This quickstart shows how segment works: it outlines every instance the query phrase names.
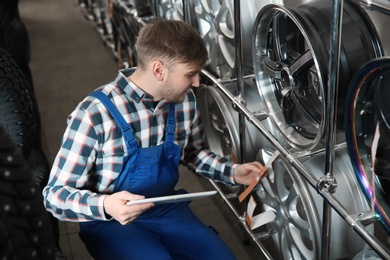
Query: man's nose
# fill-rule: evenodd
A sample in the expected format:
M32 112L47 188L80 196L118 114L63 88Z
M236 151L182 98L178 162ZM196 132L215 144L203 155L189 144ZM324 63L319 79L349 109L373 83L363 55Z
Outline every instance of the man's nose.
M198 72L196 75L195 74L192 80L192 83L191 83L193 87L199 87L200 83L200 76Z

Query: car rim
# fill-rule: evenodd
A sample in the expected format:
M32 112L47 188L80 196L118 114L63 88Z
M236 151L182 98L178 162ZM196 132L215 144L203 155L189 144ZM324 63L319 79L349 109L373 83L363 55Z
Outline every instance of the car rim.
M209 58L207 68L214 76L221 78L234 78L236 74L235 47L234 10L234 0L228 0L224 1L220 0L209 0L207 1L195 0L190 8L194 14L189 16L195 17L195 26L198 30L204 41L209 54ZM243 48L243 66L244 74L246 75L252 72L251 61L250 42L244 39L250 39L252 34L253 26L258 11L264 6L274 2L281 3L284 1L263 1L248 0L250 1L241 1L241 13L244 14L241 19L241 31L243 40L241 44Z
M183 1L181 0L156 0L155 3L156 16L159 17L163 17L167 19L174 20L184 20L184 16Z
M234 124L235 120L231 110L228 105L229 103L224 97L222 93L217 88L213 86L202 85L197 91L197 98L199 105L201 115L210 150L233 161L238 162L239 148L239 136L236 125Z
M294 9L290 9L276 5L270 5L262 9L255 22L255 32L253 36L253 64L260 94L267 104L268 113L283 136L293 147L301 149L312 149L323 139L324 131L325 98L328 74L328 55L330 31L326 24L330 24L331 14L330 3L322 1L311 1L310 4L303 4ZM346 91L345 85L359 67L369 60L382 54L379 41L374 28L364 13L354 8L351 4L345 3L343 15L343 36L341 40L341 59L339 72L340 76L338 94L339 99L337 121L339 126L338 130L343 130L343 103Z
M382 58L370 61L357 73L351 82L348 94L345 115L346 139L350 157L354 170L360 185L368 201L371 201L373 190L371 186L372 175L371 154L371 150L377 122L379 123L380 128L380 137L377 148L374 172L375 172L375 210L386 231L390 234L390 196L389 192L390 184L389 156L390 132L388 114L388 100L390 93L388 88L390 81L390 58Z
M291 259L320 259L321 231L321 225L323 201L322 197L304 181L303 177L294 169L288 161L279 155L267 171L267 175L262 179L256 193L258 199L261 203L263 211L273 210L277 217L265 226L274 243L270 247L276 258ZM363 194L356 190L355 186L357 182L352 172L353 170L348 162L348 155L345 149L337 152L337 158L335 162L334 175L338 182L338 186L335 197L345 205L350 212L360 212L368 209ZM353 256L365 248L365 244L355 232L348 227L335 212L332 216L331 234L344 234L340 236L331 236L331 259L338 259ZM323 176L324 162L324 153L302 163L317 179ZM273 154L268 150L263 149L259 152L258 160L263 163L267 162ZM372 227L368 227L368 231L372 231Z

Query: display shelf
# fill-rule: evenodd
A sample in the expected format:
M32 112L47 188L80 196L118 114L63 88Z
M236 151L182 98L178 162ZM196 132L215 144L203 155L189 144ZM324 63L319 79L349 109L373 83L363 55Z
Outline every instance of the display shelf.
M291 164L295 168L304 176L306 180L312 187L318 191L325 201L324 208L329 205L377 252L377 253L386 259L389 259L389 252L377 239L368 232L362 224L367 218L363 221L355 216L370 215L362 212L354 213L349 213L338 200L333 197L332 194L337 186L334 179L332 178L332 174L328 174L332 169L333 165L329 165L324 172L324 176L318 180L313 179L310 174L300 162L294 159L291 153L282 146L278 142L265 128L261 126L261 122L256 122L251 113L242 105L244 102L233 96L225 90L215 79L214 84L222 90L231 100L233 104L247 120L254 124L264 136L266 136L285 157ZM340 46L339 39L338 24L332 24L335 31L332 31L333 37L331 42L332 46L331 53L335 56L337 60L331 60L331 68L329 72L329 76L331 83L337 86L338 67L334 68L337 64L339 58L337 50ZM326 131L326 153L330 154L326 161L333 162L334 155L332 155L334 148L334 140L331 131L334 129L333 124L335 122L334 107L328 106L326 111L332 116L327 123L329 125ZM330 211L324 214L324 218L323 227L326 232L329 232L330 223L326 216ZM337 92L331 90L327 93L332 99L330 104L334 103L334 98L337 100ZM341 18L339 13L331 23L339 23ZM323 259L329 259L329 254L323 251L321 255ZM323 241L323 248L329 248L329 241ZM244 132L245 125L240 123L240 132ZM323 240L330 240L328 234L323 236ZM240 19L237 19L235 26L240 26ZM335 5L344 6L335 0ZM243 88L240 84L240 80L237 80L239 88ZM210 75L206 72L207 78L210 79ZM332 95L332 91L336 94L335 98ZM373 218L371 213L371 220L372 223ZM239 56L241 52L236 52Z
M224 87L219 80L215 78L207 71L202 71L202 76L204 77L216 87L220 89L229 99L239 112L243 114L248 122L254 125L265 138L270 141L286 160L302 175L306 182L310 185L312 189L316 190L323 199L332 206L332 207L347 223L352 229L356 232L379 254L387 260L390 256L388 250L380 241L367 231L366 227L361 222L361 220L355 216L367 215L367 212L349 212L333 195L329 188L331 183L326 180L313 177L312 173L304 166L299 158L302 156L300 151L295 153L288 150L273 136L253 112L248 110L237 98L237 97ZM255 243L258 244L262 251L265 250L260 238L267 237L263 235L257 235L251 231L244 220L245 218L245 211L240 212L240 208L235 208L233 212L237 215L244 227L249 233ZM234 207L234 203L229 199L224 199L231 209ZM222 197L225 197L224 193L220 190ZM341 145L336 146L340 149ZM307 154L304 156L313 156ZM318 154L320 151L316 151Z

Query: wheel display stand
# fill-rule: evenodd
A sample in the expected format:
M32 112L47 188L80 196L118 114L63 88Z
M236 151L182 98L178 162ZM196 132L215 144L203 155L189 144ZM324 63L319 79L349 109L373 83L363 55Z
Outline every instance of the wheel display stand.
M295 54L302 52L300 62L311 60L322 60L323 64L310 64L321 77L321 82L326 82L317 93L318 102L304 104L298 109L305 110L305 106L318 105L318 113L307 110L312 121L302 121L294 128L282 127L283 119L279 120L278 116L296 120L295 112L289 108L295 101L290 95L288 88L276 102L264 93L260 102L254 102L253 91L247 91L261 79L267 87L277 81L280 85L288 81L292 84L298 84L292 78L305 68L309 79L312 71L303 66L295 71L293 62L288 69L279 69L276 60L268 59L263 67L258 67L261 72L254 75L248 72L247 60L243 61L243 53L247 51L247 31L242 31L242 24L252 7L242 10L244 0L230 0L219 3L226 9L234 9L234 21L225 20L222 29L210 22L211 30L224 29L231 41L221 44L226 54L232 55L235 60L225 59L229 66L220 65L222 59L214 48L210 54L213 58L201 73L202 86L197 90L201 113L213 118L211 123L204 119L206 132L211 150L238 163L260 160L272 171L264 182L249 194L259 195L263 212L275 211L274 206L283 217L275 220L280 226L292 224L282 218L292 218L302 230L286 232L278 230L280 236L298 237L302 245L285 245L279 241L281 255L275 256L269 249L268 240L272 240L272 233L263 229L252 229L248 223L248 197L240 204L237 199L246 187L239 190L210 181L243 226L245 239L249 237L256 244L267 259L282 258L296 259L301 258L334 259L330 252L330 247L334 252L342 251L343 243L352 243L349 247L363 248L367 245L384 259L390 259L390 251L373 233L373 224L377 219L375 212L369 211L363 192L353 185L357 182L347 152L345 139L340 137L337 121L344 121L338 104L340 97L339 85L349 84L352 75L345 75L361 66L355 61L356 43L346 53L342 41L343 15L350 22L347 26L351 34L347 36L348 40L364 38L361 49L365 51L356 55L369 61L384 55L382 49L373 32L363 26L350 6L351 2L364 8L390 16L390 6L388 0L351 0L346 3L342 0L329 0L331 11L330 24L322 25L329 30L329 38L321 39L304 33L295 39L289 35L283 40L292 42ZM136 62L134 44L138 32L143 25L157 17L184 20L195 27L198 19L215 19L197 5L197 14L191 13L190 6L202 2L194 0L172 1L91 0L85 1L77 1L97 27L106 29L98 30L118 61L118 67L135 66ZM290 30L292 26L282 19L288 16L300 30L320 30L311 26L324 22L307 6L296 10L285 8L276 1L270 1L274 3L261 9L264 18L258 23L279 22L272 15L281 17L280 23ZM285 193L295 193L293 209L287 208L274 193L276 188L283 188ZM307 47L315 53L320 57L308 57L307 52L298 48L303 39L311 39ZM256 47L261 50L252 56L257 57L267 52L268 43L259 43L254 40L252 48ZM357 235L363 241L349 240L349 234L332 234L343 229ZM292 172L278 181L283 183L283 187L271 182L285 171ZM271 110L265 106L280 102L285 107L280 110ZM267 37L269 28L248 33ZM208 47L213 40L204 35L201 27L200 32ZM349 191L337 196L336 191L340 186ZM339 63L349 59L353 61L348 66ZM263 70L274 76L269 82ZM122 16L122 20L114 20L111 15ZM271 125L276 123L282 130L278 131ZM271 158L275 159L275 166L267 162ZM371 49L364 46L365 42L370 42ZM322 39L330 45L320 45ZM171 10L175 8L181 9L176 13ZM287 177L292 184L284 183ZM99 12L91 10L96 5ZM107 21L107 17L111 17L111 25ZM284 29L275 26L274 31ZM214 113L213 108L223 113ZM298 217L289 216L297 212ZM230 44L235 47L233 54ZM282 50L286 46L276 46ZM305 215L304 210L312 211ZM320 5L326 1L317 1ZM343 13L345 3L347 11ZM217 128L215 135L212 128ZM283 165L282 170L277 165Z
M331 52L328 99L326 110L328 114L326 132L326 144L325 151L327 155L326 162L329 162L325 170L324 176L319 179L314 178L311 173L297 158L297 154L294 154L289 151L271 134L267 128L263 126L261 118L248 110L240 96L244 91L242 81L243 76L239 66L237 66L237 75L238 95L234 95L222 85L219 80L206 71L202 71L203 76L226 95L232 103L236 110L260 131L263 136L269 140L285 159L302 175L309 185L319 193L324 200L323 229L321 259L329 259L330 241L330 237L329 232L331 223L330 220L331 209L342 217L349 226L363 238L366 243L380 255L384 259L390 259L390 251L375 237L366 230L365 225L375 222L375 215L370 212L364 212L350 213L333 195L338 184L332 175L334 153L337 149L335 142L335 133L334 129L335 119L334 105L337 98L335 86L338 84L338 70L340 38L340 25L343 1L333 0L334 16L332 22L332 26ZM261 240L264 235L253 233L246 221L245 212L239 211L231 202L232 194L225 194L218 184L212 182L223 198L230 207L254 242L258 244L264 254L267 258L272 259L263 245ZM389 5L383 1L355 1L362 5L387 14L389 13ZM239 0L234 0L237 14L235 16L235 27L240 28ZM237 65L241 62L240 42L237 42ZM245 133L245 123L239 121L240 133ZM240 30L236 30L236 39L240 41ZM246 150L242 141L240 151ZM245 137L241 136L241 140L245 140Z

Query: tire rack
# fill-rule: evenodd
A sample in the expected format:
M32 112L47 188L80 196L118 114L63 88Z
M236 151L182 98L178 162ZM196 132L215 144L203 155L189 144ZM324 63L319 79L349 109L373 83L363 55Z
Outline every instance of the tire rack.
M345 146L345 144L335 144L334 138L335 113L332 103L337 97L336 90L338 83L337 73L338 69L340 38L340 22L342 19L342 14L343 0L332 0L332 5L334 12L332 19L331 30L331 50L330 70L328 92L328 99L326 105L326 109L329 113L330 117L326 119L326 148L320 151L310 152L311 154L316 153L325 152L329 163L326 167L324 176L318 180L306 169L298 159L301 155L293 154L286 150L270 132L263 125L261 121L265 119L267 115L263 113L253 113L246 108L245 102L242 98L244 91L243 83L242 60L241 34L240 13L240 0L234 0L234 19L236 52L235 52L237 75L237 79L230 79L229 81L237 80L237 96L234 96L224 85L226 81L216 78L206 70L201 70L201 77L207 80L221 91L231 101L233 106L239 113L239 128L240 140L245 140L245 124L246 120L257 128L260 132L301 175L310 186L317 191L324 201L323 226L323 233L321 251L321 259L329 259L329 252L330 236L328 236L330 224L330 218L331 210L334 209L357 234L374 250L385 259L390 259L390 251L377 238L372 235L365 229L365 225L369 224L375 221L375 216L370 212L361 212L352 214L332 195L335 189L334 180L332 174L333 167L334 151L341 147ZM211 180L212 184L235 215L244 229L246 233L259 248L267 259L273 259L261 242L264 235L253 233L246 223L246 211L245 206L239 210L231 201L232 198L236 198L238 194L232 193L227 193L215 182ZM101 24L93 16L92 11L86 8L93 8L82 4L86 2L92 4L96 1L90 0L75 0L76 4L80 5L87 19L91 20L97 28L104 42L110 49L113 53L114 57L118 57L111 39L101 28ZM386 0L348 0L358 4L364 8L384 13L390 16L390 7ZM244 161L245 142L240 142L240 150L239 161ZM183 1L184 10L187 10L185 1ZM150 21L153 17L146 17ZM311 155L306 153L304 156Z

